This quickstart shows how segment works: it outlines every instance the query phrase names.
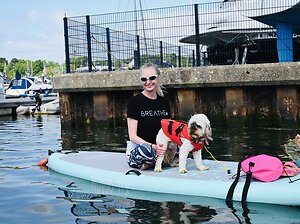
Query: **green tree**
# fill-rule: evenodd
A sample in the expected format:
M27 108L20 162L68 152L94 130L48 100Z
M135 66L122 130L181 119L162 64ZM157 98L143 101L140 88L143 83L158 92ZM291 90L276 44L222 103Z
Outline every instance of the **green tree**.
M50 78L51 78L56 74L60 73L61 68L61 64L51 61L39 60L33 61L21 59L13 58L9 63L4 57L0 57L0 70L2 73L4 69L4 65L5 61L7 65L6 71L8 79L13 79L15 76L16 71L18 70L21 75L25 76L27 72L30 76L41 76L45 66L45 77Z
M31 75L37 76L42 74L44 66L44 61L41 60L37 60L33 62L32 65L33 74Z
M7 64L6 58L0 57L0 72L2 72L3 74L4 70L5 64Z
M46 77L51 79L53 76L54 75L60 73L61 67L59 64L60 63L51 62L53 61L49 61L45 63L45 74L44 74Z
M24 75L26 71L26 62L25 60L13 58L7 66L7 75L9 79L11 79L15 77L15 74L17 70L18 70L21 75Z

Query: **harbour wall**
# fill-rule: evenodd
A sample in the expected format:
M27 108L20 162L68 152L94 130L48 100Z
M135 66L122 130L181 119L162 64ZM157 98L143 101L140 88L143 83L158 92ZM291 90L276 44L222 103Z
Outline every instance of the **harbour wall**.
M299 104L300 86L300 63L294 62L290 63L258 64L223 66L191 67L162 69L161 81L165 88L167 97L170 101L173 117L181 119L187 119L195 113L205 113L214 125L239 124L246 125L291 126L298 127L300 110ZM53 79L54 89L59 92L62 124L88 124L106 121L116 121L126 122L126 111L128 98L141 91L141 86L138 78L139 70L124 70L122 71L63 74L55 75Z

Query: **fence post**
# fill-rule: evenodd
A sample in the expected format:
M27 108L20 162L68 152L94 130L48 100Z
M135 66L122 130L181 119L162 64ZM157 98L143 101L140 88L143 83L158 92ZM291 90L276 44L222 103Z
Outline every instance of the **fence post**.
M178 67L181 67L181 46L178 46Z
M196 46L196 66L200 66L200 44L199 27L199 21L198 8L198 4L194 4L195 21L195 30Z
M87 32L86 34L87 40L88 62L88 71L91 72L92 72L92 62L91 45L91 40L90 23L90 16L87 15L86 18L86 28Z
M196 51L192 50L192 67L196 66L195 65L195 52Z
M107 52L108 66L108 70L111 71L112 71L112 64L111 49L110 36L110 32L109 28L106 28L106 32L107 44Z
M134 69L139 69L141 65L140 56L140 46L139 35L136 35L136 50L134 52Z
M160 65L162 68L163 64L163 44L161 40L160 42Z
M64 26L64 32L65 48L65 57L66 69L66 73L70 73L70 60L69 49L69 45L68 28L67 17L65 17L63 18Z

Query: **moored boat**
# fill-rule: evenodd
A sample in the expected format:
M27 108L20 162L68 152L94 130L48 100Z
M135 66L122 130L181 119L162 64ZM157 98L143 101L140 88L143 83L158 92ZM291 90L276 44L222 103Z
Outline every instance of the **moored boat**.
M59 100L58 98L54 100L41 105L38 107L37 105L33 106L20 105L20 106L16 108L16 111L17 115L21 115L38 114L59 114L60 112Z
M27 77L21 77L19 73L18 74L14 79L12 79L8 87L5 91L5 94L6 98L10 98L23 97L29 95L27 94L32 94L37 92L39 93L48 94L52 92L53 88L51 83L47 79L25 76Z

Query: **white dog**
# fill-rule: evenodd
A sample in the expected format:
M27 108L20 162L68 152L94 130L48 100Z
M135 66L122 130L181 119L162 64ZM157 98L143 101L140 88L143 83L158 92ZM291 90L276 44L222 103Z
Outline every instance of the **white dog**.
M167 148L169 142L173 142L180 146L179 155L179 173L187 173L186 163L189 152L193 152L193 155L197 169L202 170L200 171L210 169L202 163L202 154L201 150L204 145L204 143L208 144L208 140L212 140L212 133L209 119L207 117L205 114L196 114L191 117L188 123L176 121L168 119L163 119L161 123L162 123L162 127L158 133L156 140L156 144L162 145L162 147ZM155 166L154 171L157 172L162 172L162 163L164 159L164 155L162 156L158 156Z

